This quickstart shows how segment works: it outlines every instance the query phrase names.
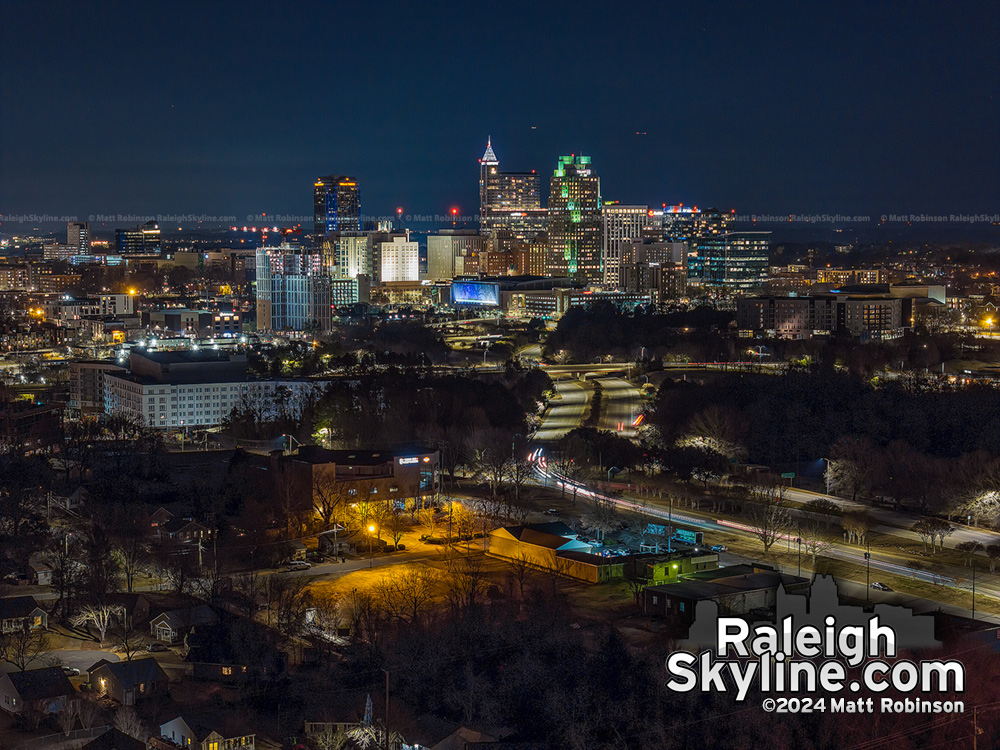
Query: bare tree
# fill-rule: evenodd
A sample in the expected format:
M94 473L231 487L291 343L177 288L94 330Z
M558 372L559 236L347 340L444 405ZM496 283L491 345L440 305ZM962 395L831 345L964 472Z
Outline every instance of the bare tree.
M531 564L529 558L523 551L519 551L514 557L505 559L505 561L511 575L517 583L521 599L524 600L524 589L531 570Z
M815 567L817 556L821 555L831 547L831 541L826 537L822 528L823 522L816 520L811 520L800 529L800 534L807 553L811 555L812 565Z
M591 508L581 516L581 523L588 529L594 532L598 540L604 540L606 534L615 529L618 521L617 516L617 504L613 498L594 494L592 501Z
M430 570L423 568L413 568L400 575L389 575L377 583L374 589L375 596L379 599L381 607L392 617L407 623L418 622L428 610L433 600L433 587L437 579Z
M394 510L389 512L384 520L383 528L385 529L388 536L392 541L394 547L398 547L402 538L409 526L409 519L405 514Z
M117 605L85 605L70 621L77 627L92 625L98 630L99 642L103 645L108 630L116 620L124 616L124 607Z
M57 719L60 727L67 736L70 733L75 725L77 717L77 702L69 700L63 703L57 714Z
M232 588L235 595L240 612L249 619L253 620L263 607L261 600L264 592L265 582L264 578L255 571L237 574L232 580Z
M132 619L123 612L122 616L111 630L115 644L123 653L126 661L132 660L136 654L140 652L143 646L144 631L135 628Z
M48 650L48 640L45 634L40 630L33 630L25 626L0 634L0 657L4 661L13 665L23 672L33 660Z
M995 572L996 568L997 560L1000 559L1000 544L993 544L986 546L985 550L989 559L989 565L991 573Z
M964 565L969 566L973 564L976 553L985 549L984 545L977 541L966 541L956 545L956 549L964 553L965 561Z
M465 609L473 607L481 602L486 590L486 582L484 566L484 559L482 555L468 555L463 558L449 576L447 580L448 587L447 597L452 606L456 609Z
M79 701L78 710L78 714L82 727L88 729L92 728L95 724L100 714L101 709L97 702L85 696Z
M932 553L934 549L936 533L936 526L928 519L921 519L914 523L911 530L920 536L924 546L924 552L926 553L928 540L931 543Z
M428 528L428 536L433 537L437 528L439 520L435 508L426 508L419 511L418 518L420 523Z
M269 625L273 613L275 626L286 638L296 635L300 632L305 619L306 610L311 606L311 596L309 589L310 578L306 576L294 576L272 575L266 578L265 588Z
M356 489L353 483L337 479L332 472L314 470L313 487L313 503L315 514L320 520L324 529L331 528L337 521L348 501L352 497L349 493L350 489Z
M339 729L335 731L326 730L311 737L318 750L342 750L347 742L348 736L343 730Z
M113 724L114 728L126 735L144 741L148 738L143 725L134 707L130 706L122 706L116 711Z
M867 513L861 512L850 512L843 515L841 521L842 527L846 534L848 543L864 546L867 536L873 525L871 517Z
M785 503L785 488L777 484L762 484L753 485L750 489L750 498L746 511L747 520L752 533L759 539L763 546L765 555L775 543L791 525L790 513Z

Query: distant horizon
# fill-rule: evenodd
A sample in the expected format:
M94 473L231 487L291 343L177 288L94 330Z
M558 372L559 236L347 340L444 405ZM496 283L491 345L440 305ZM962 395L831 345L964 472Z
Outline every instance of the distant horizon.
M0 146L0 222L22 215L195 214L243 218L264 213L311 217L311 184L320 175L335 173L358 177L365 213L445 214L453 207L470 216L479 204L477 164L489 136L504 171L537 171L544 184L561 154L590 155L605 199L631 204L711 205L748 214L933 215L1000 213L1000 96L1000 5L964 3L907 10L855 3L820 8L782 1L760 7L724 0L711 6L514 3L473 7L436 2L409 7L377 2L363 7L307 1L290 6L177 3L169 11L129 4L7 3L0 7L0 40L5 56L0 95L9 106Z

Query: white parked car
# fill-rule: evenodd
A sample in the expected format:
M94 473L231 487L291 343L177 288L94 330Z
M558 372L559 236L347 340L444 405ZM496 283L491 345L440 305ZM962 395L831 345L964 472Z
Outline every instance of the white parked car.
M302 571L307 570L311 568L311 563L304 561L293 561L288 564L287 569L290 571Z

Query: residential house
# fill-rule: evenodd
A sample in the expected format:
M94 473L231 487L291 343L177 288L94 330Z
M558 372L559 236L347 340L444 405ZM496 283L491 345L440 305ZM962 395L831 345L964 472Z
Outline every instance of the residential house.
M184 637L198 627L213 626L218 623L218 618L214 611L207 605L197 605L197 606L165 612L155 617L150 620L150 631L152 636L163 643L177 643L182 641Z
M23 596L9 597L0 599L0 632L5 633L12 632L26 627L32 630L47 629L47 612L40 608L33 596Z
M68 704L78 703L77 693L60 667L49 667L41 669L0 674L0 708L12 714L20 713L29 707L33 707L43 713L56 713Z
M155 531L155 537L158 541L163 542L189 543L210 539L211 531L203 525L189 518L179 518L175 517L158 526Z
M162 507L160 507L150 515L147 522L151 533L155 535L160 526L166 523L174 517L174 514Z
M184 660L191 664L193 679L225 682L236 682L251 676L281 674L286 668L287 655L279 649L272 631L253 621L228 617L217 626L204 626L187 635L185 641L188 650ZM246 642L255 644L251 650L243 647ZM237 623L240 629L232 630Z
M113 727L81 747L80 750L146 750L146 744L141 740L126 734Z
M403 724L398 730L404 739L403 747L409 750L464 750L482 743L494 742L496 738L479 731L433 715L426 714L410 722Z
M45 561L45 555L38 553L30 555L28 566L28 579L32 585L46 586L52 584L53 578L53 567Z
M207 721L179 716L161 725L159 731L161 737L151 739L149 746L155 750L173 750L178 747L193 750L255 750L255 733L240 724L235 716L228 714Z
M166 674L154 658L145 658L130 661L108 662L89 669L90 681L98 695L106 695L122 705L129 706L133 705L141 698L167 691L169 681Z

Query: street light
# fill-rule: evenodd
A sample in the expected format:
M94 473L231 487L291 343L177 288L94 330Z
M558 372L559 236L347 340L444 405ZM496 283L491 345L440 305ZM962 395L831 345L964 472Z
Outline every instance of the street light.
M368 528L369 534L369 541L370 563L370 570L373 566L373 547L372 536L375 531L375 526L371 524Z

